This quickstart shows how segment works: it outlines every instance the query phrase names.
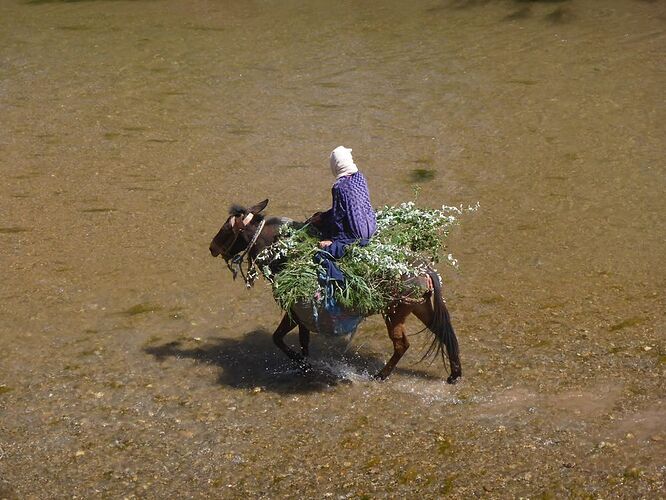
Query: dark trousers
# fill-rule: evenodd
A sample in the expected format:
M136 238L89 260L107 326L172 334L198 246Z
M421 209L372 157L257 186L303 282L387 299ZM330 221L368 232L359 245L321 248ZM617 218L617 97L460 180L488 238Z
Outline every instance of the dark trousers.
M347 247L351 244L358 242L360 246L365 246L369 243L369 239L362 239L358 240L352 239L342 239L338 240L334 240L332 244L320 250L315 254L314 259L316 263L320 264L321 268L319 274L319 282L324 288L333 281L337 281L340 286L344 285L345 279L344 275L336 263L344 254Z

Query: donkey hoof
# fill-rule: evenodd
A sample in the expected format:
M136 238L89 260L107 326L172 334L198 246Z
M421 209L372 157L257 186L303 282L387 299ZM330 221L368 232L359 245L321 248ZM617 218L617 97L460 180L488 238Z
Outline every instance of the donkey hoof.
M304 374L307 374L312 372L313 371L313 367L306 361L304 360L300 360L302 361L297 361L296 364L297 368Z
M446 380L448 384L456 384L459 380L462 374L461 373L457 373L455 374L451 374Z

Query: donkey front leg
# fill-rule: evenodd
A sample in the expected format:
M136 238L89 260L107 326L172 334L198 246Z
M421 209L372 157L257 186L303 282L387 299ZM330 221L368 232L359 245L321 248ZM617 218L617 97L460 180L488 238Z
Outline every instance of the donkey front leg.
M388 331L389 336L393 343L394 348L394 352L392 356L386 364L374 377L383 380L389 376L401 358L409 347L409 342L406 335L405 324L406 319L411 311L411 307L405 304L399 304L389 310L385 317L385 321Z
M293 361L297 364L298 367L306 371L310 368L309 364L305 361L303 354L296 352L284 343L284 337L298 325L288 314L285 314L276 330L273 334L272 338L276 346L283 352ZM299 338L301 337L300 332L300 325L299 328ZM305 349L307 352L307 344Z
M309 357L309 346L310 334L309 330L305 327L299 323L299 341L301 348L301 352L304 357Z

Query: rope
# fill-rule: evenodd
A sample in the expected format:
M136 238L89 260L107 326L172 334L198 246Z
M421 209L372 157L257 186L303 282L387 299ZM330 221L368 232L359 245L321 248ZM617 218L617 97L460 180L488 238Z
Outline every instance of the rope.
M236 278L239 271L244 280L246 287L249 288L253 285L253 280L246 275L242 268L242 264L245 258L254 246L259 236L265 225L265 220L263 218L245 250L240 252L234 256L227 262L227 266L233 274L233 280L237 279ZM253 266L252 260L248 258L247 274L249 274Z

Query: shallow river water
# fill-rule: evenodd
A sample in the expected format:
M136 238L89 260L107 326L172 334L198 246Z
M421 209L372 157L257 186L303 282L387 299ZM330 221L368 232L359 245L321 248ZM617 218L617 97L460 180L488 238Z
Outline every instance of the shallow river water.
M0 498L115 497L507 498L516 497L663 498L666 467L664 301L666 244L665 106L666 3L658 0L480 1L112 1L2 0L0 12ZM369 379L393 351L380 317L367 319L351 344L313 336L313 361L342 378L337 386L293 370L269 339L281 316L265 283L247 291L207 249L232 202L250 205L269 197L268 214L302 219L330 204L329 152L340 143L352 148L377 207L414 199L426 207L480 203L482 209L464 217L447 242L460 264L460 273L442 265L446 298L460 342L464 379L448 386L444 367L417 363L428 338L419 334L391 378L382 384Z

